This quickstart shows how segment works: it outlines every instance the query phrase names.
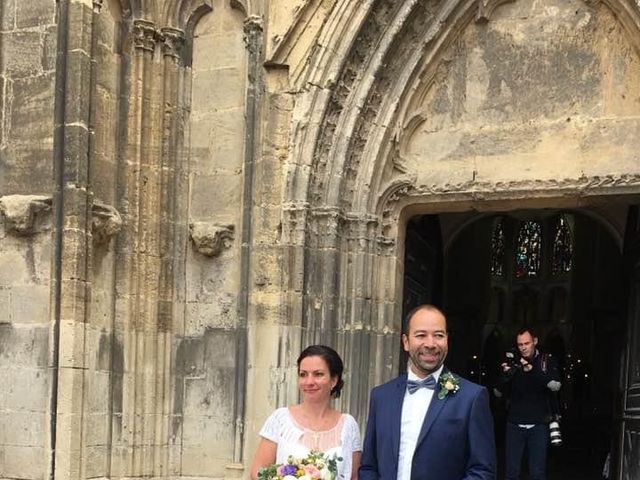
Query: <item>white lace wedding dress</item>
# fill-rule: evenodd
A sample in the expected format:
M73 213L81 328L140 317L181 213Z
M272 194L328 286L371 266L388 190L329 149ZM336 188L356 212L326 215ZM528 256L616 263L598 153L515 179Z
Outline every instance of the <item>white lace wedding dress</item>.
M353 452L361 451L360 433L356 421L351 415L342 414L340 419L332 429L320 432L307 429L297 424L287 408L283 407L276 410L269 416L260 432L260 436L276 443L277 447L276 464L284 463L290 455L299 458L303 458L308 455L311 450L321 451L329 455L334 454L342 459L338 463L338 480L350 480L352 472L352 462Z

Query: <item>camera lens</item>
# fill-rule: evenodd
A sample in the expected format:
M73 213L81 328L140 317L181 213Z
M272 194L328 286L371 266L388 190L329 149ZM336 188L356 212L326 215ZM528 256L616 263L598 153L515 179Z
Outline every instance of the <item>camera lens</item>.
M558 446L562 445L562 440L559 423L557 421L553 421L549 423L550 440L551 446Z

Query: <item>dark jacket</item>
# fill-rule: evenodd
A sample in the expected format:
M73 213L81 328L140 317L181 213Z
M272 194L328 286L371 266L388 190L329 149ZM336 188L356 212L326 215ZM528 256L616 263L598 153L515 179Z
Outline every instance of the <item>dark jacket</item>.
M489 396L485 388L456 376L459 382L459 391L446 395L443 399L438 398L437 386L425 417L413 457L411 480L426 480L430 479L447 480L496 480L496 457L492 417L489 407ZM406 374L372 390L367 425L359 474L359 480L397 480L398 458L400 442L402 408L407 382Z
M537 350L535 356L530 362L533 368L527 372L520 368L501 374L499 390L508 396L509 402L507 421L516 424L534 424L545 423L549 422L551 391L548 386L550 381L560 381L560 375L556 359L549 354L540 354Z

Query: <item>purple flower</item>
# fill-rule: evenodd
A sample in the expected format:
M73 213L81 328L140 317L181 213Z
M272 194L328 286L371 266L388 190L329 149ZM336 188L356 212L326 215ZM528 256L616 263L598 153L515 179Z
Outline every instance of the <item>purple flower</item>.
M282 466L282 475L285 476L289 475L293 475L296 473L297 469L298 468L294 465L288 464Z

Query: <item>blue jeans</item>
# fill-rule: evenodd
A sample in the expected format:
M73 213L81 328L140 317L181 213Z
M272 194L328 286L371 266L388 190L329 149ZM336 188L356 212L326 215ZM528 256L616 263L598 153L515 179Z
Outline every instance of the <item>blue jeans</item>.
M519 480L523 454L526 448L528 456L529 473L531 480L546 480L547 447L549 440L549 432L547 424L537 424L531 428L524 428L512 423L507 423L506 430L506 442L505 446L506 462L506 480Z

